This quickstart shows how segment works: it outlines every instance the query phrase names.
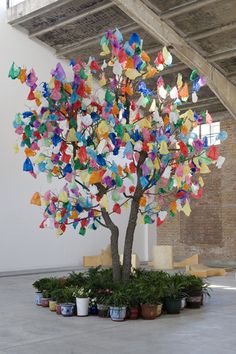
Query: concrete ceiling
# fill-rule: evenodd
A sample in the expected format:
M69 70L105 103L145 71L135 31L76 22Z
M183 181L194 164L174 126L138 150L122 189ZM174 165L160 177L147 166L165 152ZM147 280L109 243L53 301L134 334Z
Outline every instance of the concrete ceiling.
M192 68L196 67L207 78L208 86L200 91L199 100L195 105L189 103L186 107L196 108L198 110L208 109L210 113L221 112L224 117L226 108L236 118L236 59L236 0L116 0L111 1L107 0L26 0L8 10L8 22L13 26L27 32L30 37L41 41L54 49L58 57L69 59L79 56L83 59L87 59L90 55L97 56L100 51L99 42L101 36L108 29L118 27L126 38L135 30L144 40L144 48L151 56L155 56L159 48L164 44L171 45L173 49L174 59L172 68L167 69L164 73L168 82L174 82L179 71L187 78Z

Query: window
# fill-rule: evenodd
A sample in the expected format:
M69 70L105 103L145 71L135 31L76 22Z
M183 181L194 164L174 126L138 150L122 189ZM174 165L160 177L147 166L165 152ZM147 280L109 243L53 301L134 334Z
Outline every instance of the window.
M221 141L216 139L217 136L220 132L220 122L213 122L215 123L207 124L203 124L199 126L200 128L200 136L202 140L205 136L208 138L208 144L211 145L219 145Z
M219 145L221 141L216 139L217 136L220 132L220 122L216 122L209 124L205 124L199 125L191 131L194 133L201 139L202 139L206 136L208 138L208 142L209 146L212 145Z

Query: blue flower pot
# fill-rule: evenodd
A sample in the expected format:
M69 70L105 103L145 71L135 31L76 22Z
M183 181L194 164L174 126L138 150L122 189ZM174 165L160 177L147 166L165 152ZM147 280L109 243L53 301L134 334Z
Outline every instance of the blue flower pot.
M74 315L74 311L75 305L71 303L66 303L68 304L61 304L61 314L66 317L72 316Z
M35 295L35 304L39 306L41 306L41 302L42 296L43 298L42 292L36 292Z
M126 316L126 308L125 306L121 307L112 307L111 305L110 310L110 316L113 321L124 321L124 320Z
M97 305L92 305L94 306L89 307L89 314L92 315L97 315L98 313Z

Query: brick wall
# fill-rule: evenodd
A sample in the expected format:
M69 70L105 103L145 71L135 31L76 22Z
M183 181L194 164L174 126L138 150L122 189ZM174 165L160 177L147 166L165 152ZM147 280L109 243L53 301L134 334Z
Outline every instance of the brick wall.
M157 230L157 243L161 245L173 245L175 258L179 259L190 256L195 253L199 253L203 259L213 263L219 262L229 264L236 264L236 120L232 119L224 119L221 123L221 130L227 131L228 135L228 139L219 146L219 152L227 158L221 170L210 165L211 173L207 175L203 175L204 183L204 194L200 200L191 200L191 206L192 212L189 217L185 216L182 212L178 213L174 218L170 218L162 225Z

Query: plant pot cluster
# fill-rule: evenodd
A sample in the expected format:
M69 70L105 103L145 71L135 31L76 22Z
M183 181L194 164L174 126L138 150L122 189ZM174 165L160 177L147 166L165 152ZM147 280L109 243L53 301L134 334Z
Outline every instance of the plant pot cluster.
M68 317L76 315L80 317L84 317L90 315L106 318L110 317L114 321L123 321L127 319L133 320L140 318L147 320L151 320L155 319L164 313L171 314L179 314L185 307L194 308L200 308L203 303L204 295L209 295L208 286L206 282L200 278L180 273L171 275L166 272L158 271L150 271L142 269L134 271L131 276L129 282L125 283L114 283L112 277L112 270L98 267L90 270L84 273L78 273L72 272L67 277L59 278L42 278L34 282L33 285L37 291L35 294L35 303L37 306L46 307L51 311L63 316Z

